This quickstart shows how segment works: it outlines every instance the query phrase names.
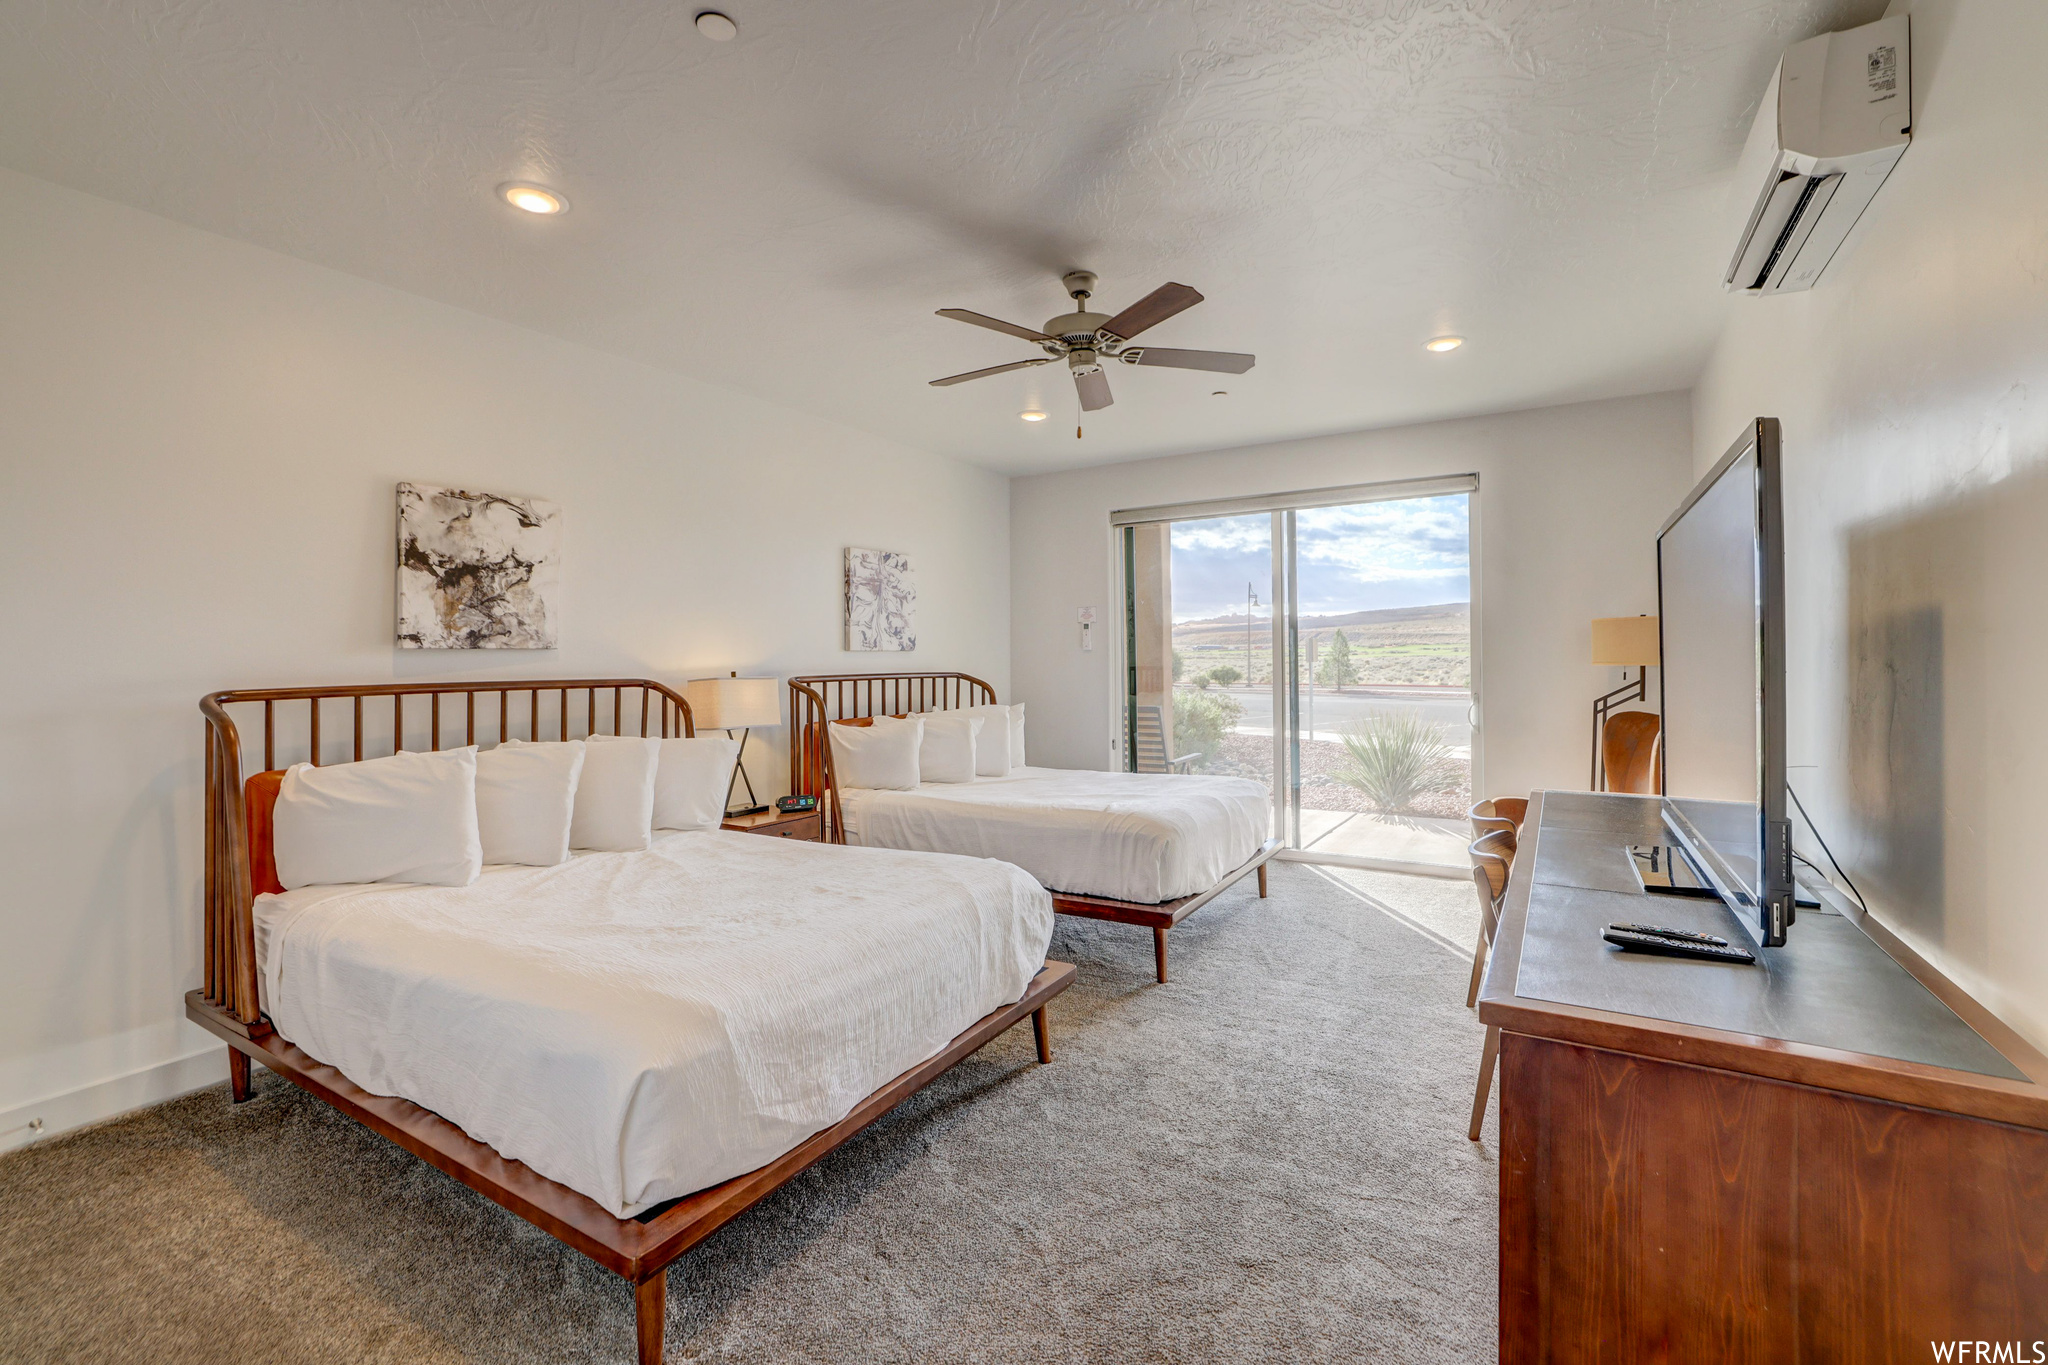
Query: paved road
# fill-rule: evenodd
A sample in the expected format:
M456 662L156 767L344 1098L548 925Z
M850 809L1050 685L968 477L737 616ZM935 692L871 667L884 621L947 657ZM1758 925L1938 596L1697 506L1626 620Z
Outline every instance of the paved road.
M1305 728L1312 728L1320 737L1334 739L1343 726L1370 715L1408 711L1445 727L1447 742L1463 748L1471 744L1469 695L1433 690L1413 695L1390 689L1378 692L1347 689L1340 694L1317 687L1312 695L1303 691L1303 717ZM1270 734L1271 700L1269 687L1223 689L1244 704L1245 713L1241 731Z

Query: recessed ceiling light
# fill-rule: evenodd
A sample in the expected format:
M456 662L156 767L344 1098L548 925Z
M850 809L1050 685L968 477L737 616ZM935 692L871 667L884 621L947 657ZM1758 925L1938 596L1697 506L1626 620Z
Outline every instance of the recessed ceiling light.
M1220 390L1212 391L1212 396L1228 396L1228 391Z
M725 14L714 11L703 11L696 16L695 25L700 34L715 42L727 42L733 40L737 35L738 30L735 22Z
M1026 410L1019 414L1021 420L1028 422L1040 422L1046 420L1047 415L1044 411L1032 410Z
M556 192L529 183L513 182L499 186L499 194L511 206L536 215L557 215L567 211L568 205L566 199Z
M1464 338L1460 336L1447 335L1434 338L1426 342L1425 349L1434 353L1445 353L1457 349L1464 344Z

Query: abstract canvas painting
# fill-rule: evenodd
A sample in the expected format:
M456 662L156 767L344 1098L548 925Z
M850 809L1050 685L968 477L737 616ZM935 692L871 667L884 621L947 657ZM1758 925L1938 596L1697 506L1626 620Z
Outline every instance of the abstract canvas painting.
M851 651L913 651L916 647L914 620L916 593L911 565L906 555L878 550L847 548L845 552L845 602L846 648Z
M398 488L397 644L404 649L551 649L557 647L561 520L558 505L548 501L401 483Z

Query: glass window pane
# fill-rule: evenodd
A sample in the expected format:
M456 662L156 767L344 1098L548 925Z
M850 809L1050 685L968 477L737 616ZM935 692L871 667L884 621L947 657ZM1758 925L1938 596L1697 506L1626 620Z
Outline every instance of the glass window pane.
M1469 835L1464 815L1471 803L1471 636L1468 496L1455 495L1300 510L1296 515L1302 845L1313 851L1347 856L1463 866Z

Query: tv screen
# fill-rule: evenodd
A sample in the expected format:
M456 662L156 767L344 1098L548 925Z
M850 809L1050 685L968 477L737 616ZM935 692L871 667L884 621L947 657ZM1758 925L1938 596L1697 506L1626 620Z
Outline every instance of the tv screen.
M1782 548L1778 422L1759 418L1686 498L1661 530L1657 543L1661 644L1660 673L1666 820L1716 890L1760 944L1779 945L1794 915L1788 828L1785 819Z

